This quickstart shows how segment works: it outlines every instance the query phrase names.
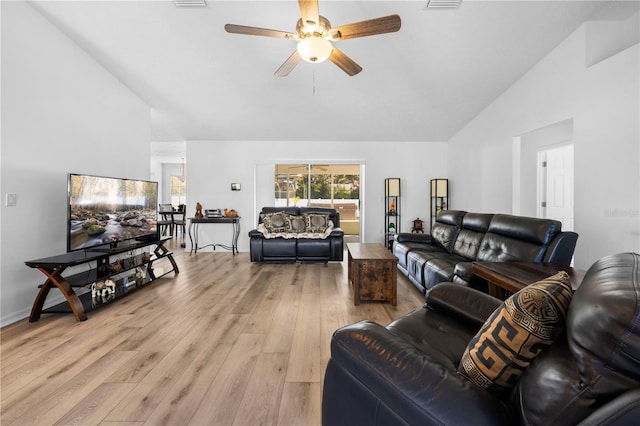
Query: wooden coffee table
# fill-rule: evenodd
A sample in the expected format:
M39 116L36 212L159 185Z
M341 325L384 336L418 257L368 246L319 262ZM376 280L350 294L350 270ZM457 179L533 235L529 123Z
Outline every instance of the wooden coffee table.
M383 244L367 243L347 243L348 257L348 277L353 286L354 292L354 305L359 305L361 300L377 300L391 302L392 306L397 306L397 257L390 252Z
M553 275L562 270L568 272L573 290L577 289L585 275L585 271L573 268L546 263L524 262L473 262L473 273L478 276L487 280L490 294L504 300L504 292L499 290L501 289L514 293L531 284Z

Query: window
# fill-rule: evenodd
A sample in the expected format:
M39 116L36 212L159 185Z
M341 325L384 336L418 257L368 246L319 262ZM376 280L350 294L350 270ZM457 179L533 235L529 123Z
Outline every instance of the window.
M170 185L171 205L177 206L186 203L186 180L184 175L179 176L173 175L170 178Z
M357 235L359 231L360 203L360 164L277 164L275 168L275 206L308 206L329 207L338 209L340 213L341 228L346 228L345 233Z

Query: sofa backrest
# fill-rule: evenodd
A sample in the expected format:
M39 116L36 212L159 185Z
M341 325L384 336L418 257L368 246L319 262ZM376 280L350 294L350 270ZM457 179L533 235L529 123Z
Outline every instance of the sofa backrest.
M496 214L492 219L488 229L481 243L477 256L477 261L519 261L542 262L546 251L553 238L561 232L561 222L554 220L502 214Z
M430 231L432 244L438 246L451 253L462 224L462 220L466 213L465 211L449 210L443 210L438 215L435 222L432 226Z
M471 260L475 260L482 241L489 227L491 221L494 215L493 214L473 213L466 213L463 218L460 231L455 241L453 249L453 253L457 254Z
M258 224L262 223L262 214L284 212L290 215L300 216L305 213L316 214L328 214L330 219L333 223L334 228L340 228L340 215L337 209L320 207L263 207L259 215Z
M566 323L566 337L555 343L536 358L521 376L511 394L513 407L520 413L520 424L576 424L597 409L602 412L605 404L612 401L608 411L598 416L607 417L612 424L615 418L634 406L627 418L638 416L638 401L637 392L640 387L640 253L621 253L600 259L588 270L581 284L574 294L568 311ZM619 401L627 401L626 396L630 396L628 403L617 404L613 399L620 396ZM594 421L587 424L601 424Z

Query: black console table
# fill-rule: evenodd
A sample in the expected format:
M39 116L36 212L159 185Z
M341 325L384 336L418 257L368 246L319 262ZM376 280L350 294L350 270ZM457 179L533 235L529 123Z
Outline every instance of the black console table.
M102 249L98 248L72 252L55 256L24 262L27 266L40 270L47 278L40 288L33 305L29 321L33 322L39 319L42 312L49 313L73 313L77 321L83 321L87 319L86 312L123 296L131 291L147 284L173 271L178 274L179 270L172 253L165 248L164 244L170 237L155 241L126 243L110 248ZM85 288L100 280L111 279L116 283L115 290L110 294L97 296L89 292L78 295L73 289L81 287ZM67 301L50 308L42 310L50 290L54 287L58 288ZM154 255L142 253L119 259L112 263L110 257L155 245ZM66 276L62 275L65 270L74 266L95 263L89 270ZM171 268L157 275L154 270L155 263L164 258L170 262ZM138 268L145 268L144 276L136 277L134 272ZM129 282L130 274L134 274Z
M206 247L213 247L214 251L217 246L233 251L232 252L234 255L238 252L237 247L237 243L240 230L240 217L236 217L232 218L228 217L218 217L216 218L190 218L188 230L191 246L190 254L193 252L197 253L198 249L202 249ZM223 244L215 243L209 244L199 247L198 242L199 239L198 232L200 224L231 224L233 229L231 246ZM192 232L192 226L193 228L193 235Z

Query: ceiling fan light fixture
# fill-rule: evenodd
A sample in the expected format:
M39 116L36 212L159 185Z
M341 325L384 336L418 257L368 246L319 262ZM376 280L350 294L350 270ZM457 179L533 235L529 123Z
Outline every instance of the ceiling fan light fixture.
M333 46L329 40L315 36L311 36L306 38L305 38L299 42L296 49L301 58L305 61L311 63L319 63L328 59L333 49Z

